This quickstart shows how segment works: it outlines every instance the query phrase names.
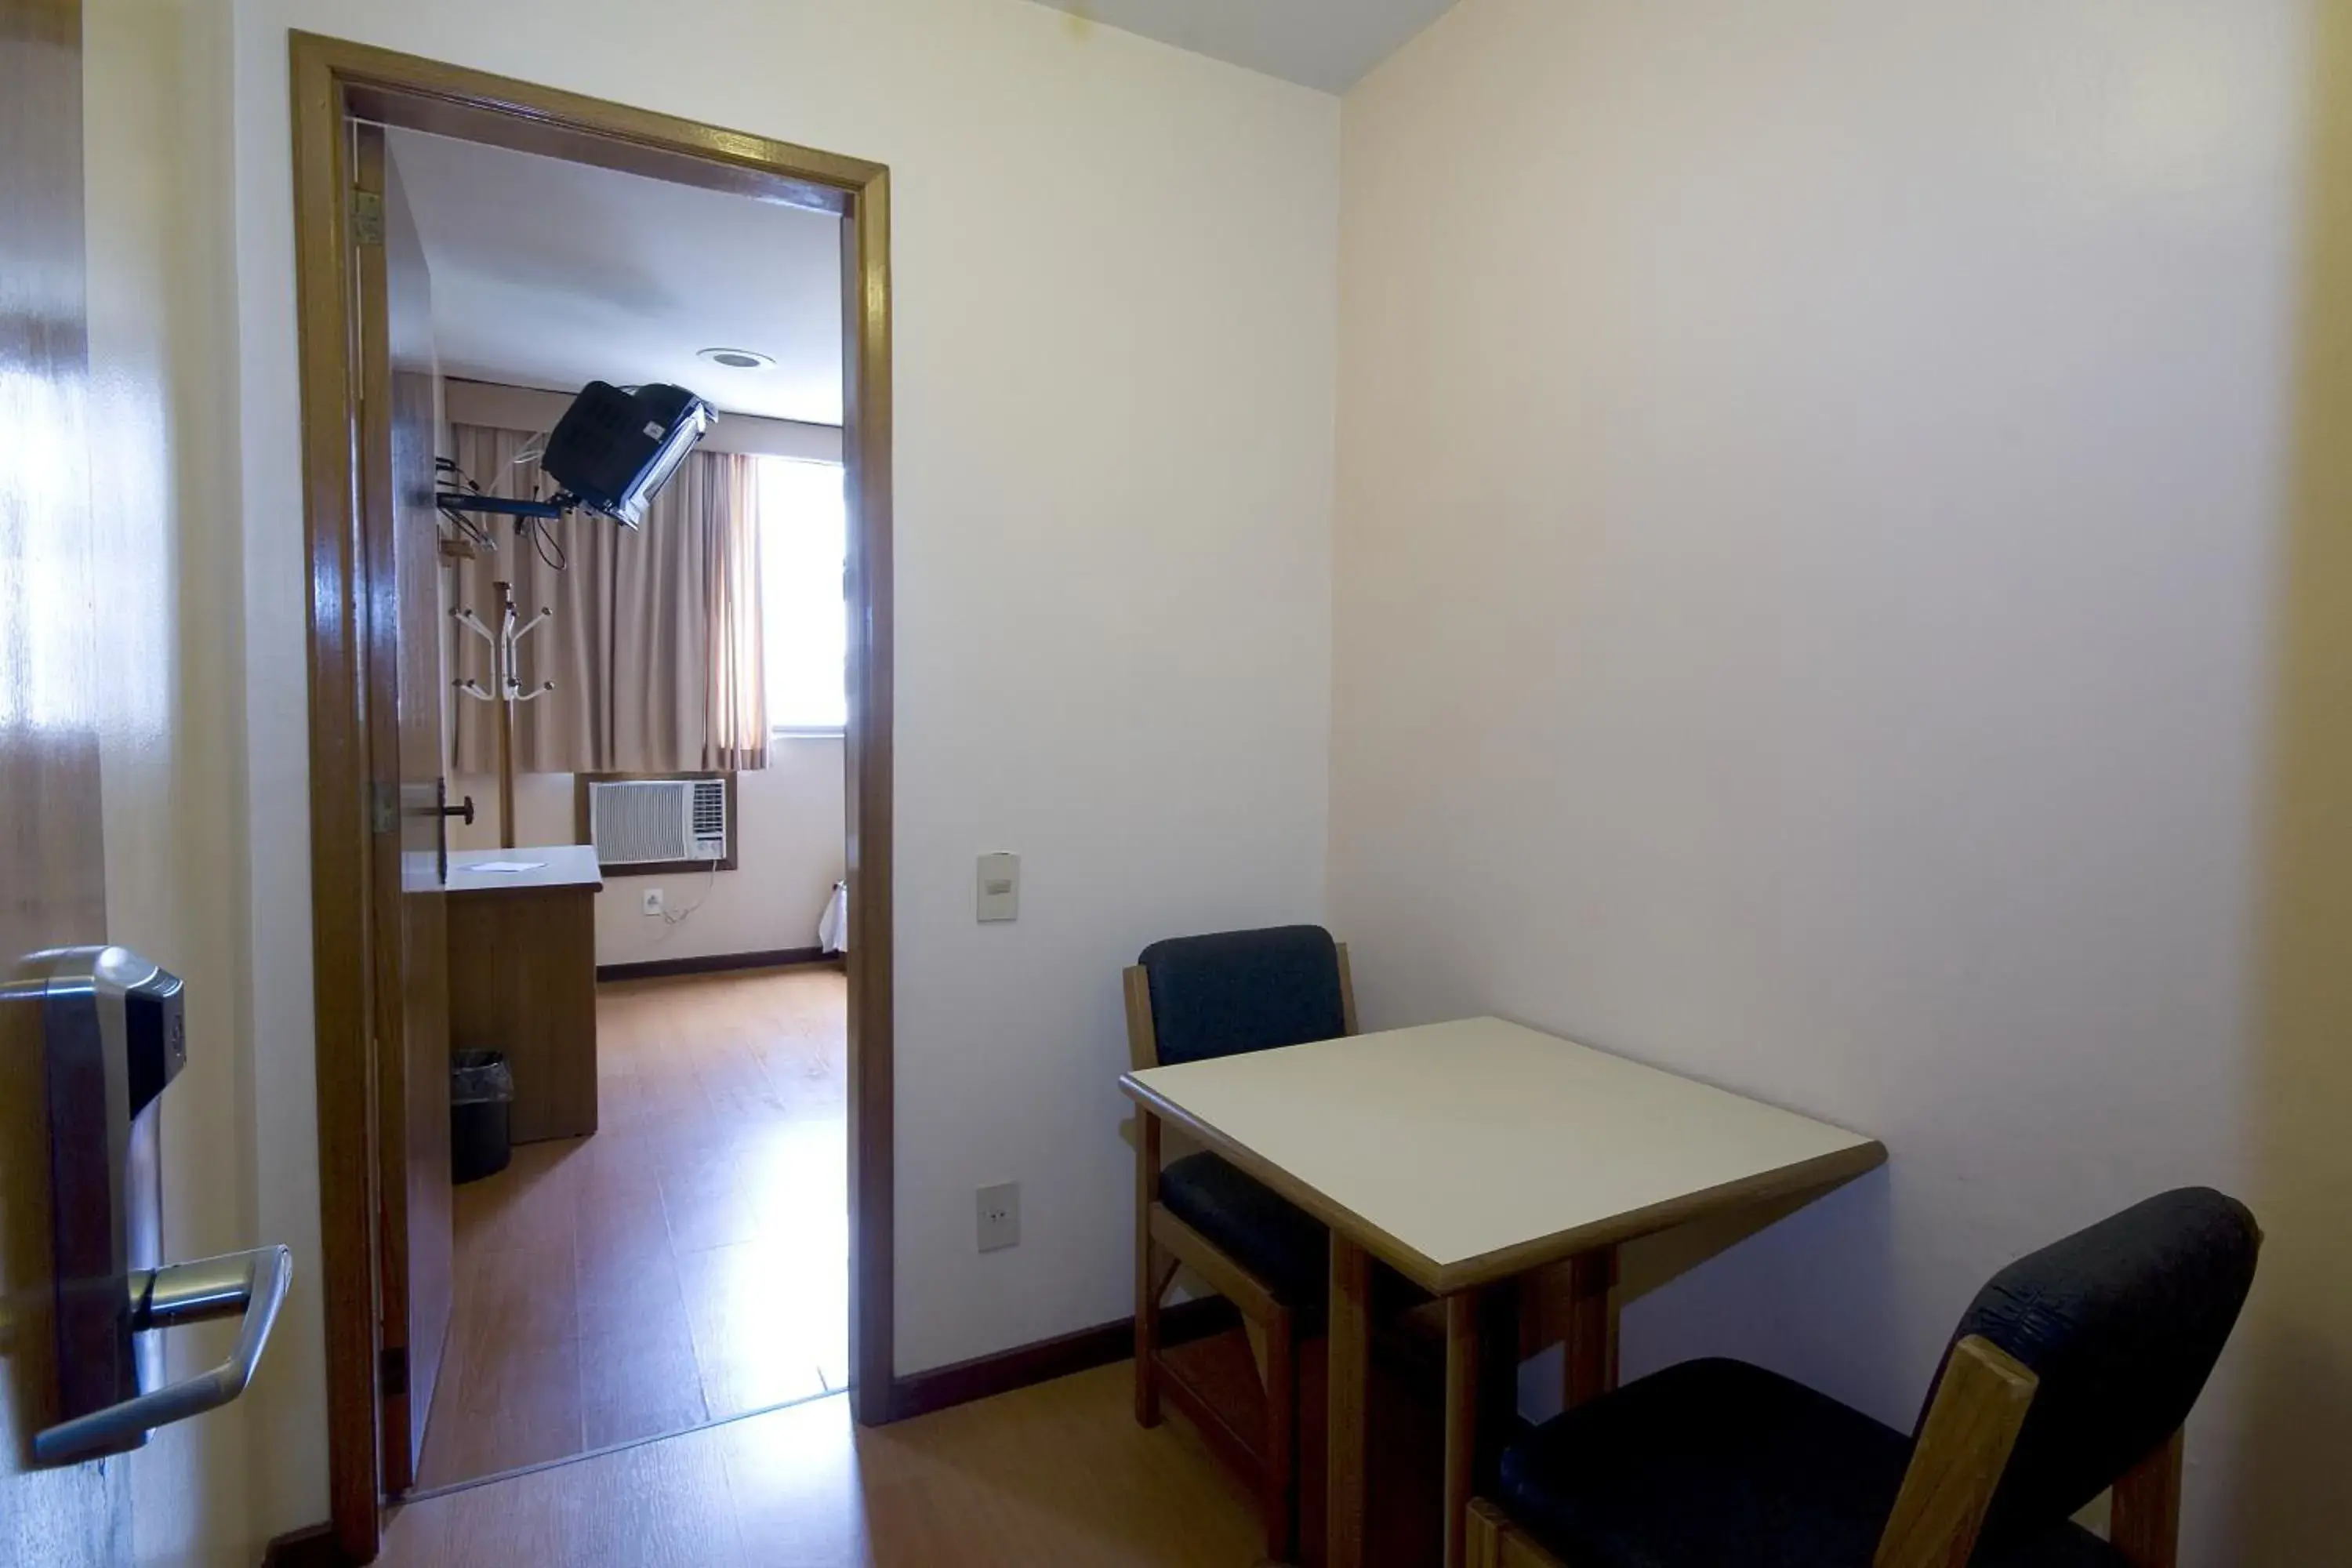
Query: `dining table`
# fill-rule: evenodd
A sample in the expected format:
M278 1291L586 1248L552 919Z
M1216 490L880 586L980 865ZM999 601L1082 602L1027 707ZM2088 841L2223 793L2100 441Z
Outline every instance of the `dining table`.
M1885 1163L1879 1141L1764 1100L1497 1017L1473 1017L1129 1071L1120 1084L1143 1116L1160 1118L1328 1226L1326 1565L1361 1568L1365 1547L1374 1261L1444 1304L1444 1501L1445 1568L1465 1568L1465 1521L1481 1453L1482 1419L1510 1396L1494 1307L1515 1280L1564 1280L1562 1396L1573 1405L1613 1384L1616 1254L1622 1244L1692 1222L1827 1190Z

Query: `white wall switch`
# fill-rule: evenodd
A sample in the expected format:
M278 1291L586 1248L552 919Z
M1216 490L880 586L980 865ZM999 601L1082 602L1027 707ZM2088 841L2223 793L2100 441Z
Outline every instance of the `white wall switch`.
M1019 1188L1017 1184L1010 1183L979 1189L977 1194L978 1248L982 1253L1016 1247L1020 1238Z
M977 920L982 923L1017 921L1019 909L1020 858L1011 853L995 853L980 856L977 869Z
M644 916L652 917L661 916L664 912L664 892L658 889L650 889L644 891L642 897L642 909Z

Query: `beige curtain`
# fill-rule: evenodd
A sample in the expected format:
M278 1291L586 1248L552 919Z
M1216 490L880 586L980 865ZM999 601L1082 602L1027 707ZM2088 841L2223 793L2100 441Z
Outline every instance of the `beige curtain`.
M500 548L458 566L454 603L496 626L498 580L511 582L523 620L548 607L554 616L523 641L520 662L526 689L552 679L557 689L518 710L516 765L520 772L656 772L764 768L767 759L754 459L736 454L694 453L674 473L636 531L584 512L549 525L547 542L565 564L559 570L503 519L490 523ZM544 437L459 424L452 426L457 461L486 492L517 499L551 494L557 488L525 454L535 451ZM495 706L460 697L452 762L460 772L494 771L498 763ZM488 648L478 637L460 630L455 677L489 681Z
M707 638L709 647L702 766L708 770L749 771L767 767L770 733L765 705L761 538L756 466L749 456L725 455L713 489L714 508L719 519L702 530L707 590Z

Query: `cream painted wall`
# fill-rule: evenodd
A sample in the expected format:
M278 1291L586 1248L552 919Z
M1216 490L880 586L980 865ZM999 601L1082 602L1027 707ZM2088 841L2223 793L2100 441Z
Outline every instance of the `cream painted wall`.
M815 947L817 922L833 886L845 875L845 808L843 742L839 737L796 737L774 742L770 768L738 774L738 869L648 877L610 877L596 900L596 962L601 965ZM549 773L517 776L518 844L570 844L577 840L574 775ZM454 793L476 800L478 818L471 827L453 823L453 847L495 847L499 840L495 775L463 775L451 781ZM692 906L693 912L671 924L642 913L642 893L659 887L673 918Z
M219 309L229 289L227 241L207 208L227 191L228 9L209 0L83 0L85 140L92 400L93 515L100 535L105 721L101 730L109 936L177 971L187 983L190 1061L163 1103L164 1245L170 1257L200 1258L257 1245L249 1117L252 1067L246 1022L238 787L236 477L216 368L233 353L234 327ZM242 1404L161 1431L131 1458L132 1552L142 1565L256 1562L262 1539L251 1527L246 1406ZM220 1362L236 1334L233 1323L173 1332L166 1349L169 1375L185 1377ZM287 1352L274 1343L261 1377L273 1378Z
M236 10L236 155L247 785L260 1220L315 1281L318 1226L306 838L304 621L286 61L289 25L346 36L884 162L893 168L897 525L898 1365L909 1373L1127 1313L1129 1165L1115 1079L1125 1060L1116 972L1149 940L1173 931L1311 917L1320 910L1325 840L1339 119L1336 100L1013 0L718 0L696 12L696 37L725 39L723 50L681 48L671 13L614 2L245 0ZM317 1298L301 1294L283 1324L294 1369L264 1415L261 1523L278 1530L325 1516ZM1024 920L1010 927L972 923L973 857L1006 847L1025 855ZM972 1237L972 1190L1008 1178L1024 1185L1024 1245L982 1258Z
M1958 7L1828 0L1643 6L1555 0L1467 0L1346 100L1330 921L1353 944L1370 1025L1495 1010L1880 1134L1892 1165L1637 1300L1626 1316L1628 1373L1705 1352L1757 1358L1907 1426L1951 1326L1982 1278L2012 1256L2158 1188L2194 1181L2253 1190L2254 995L2273 598L2279 572L2306 107L2304 9L2291 0L2015 0ZM2243 1334L2190 1432L2190 1562L2319 1562L2240 1552L2226 1507L2249 1342ZM2347 1346L2340 1291L2326 1338L2340 1389ZM1628 1269L1653 1281L1672 1266L1656 1249Z

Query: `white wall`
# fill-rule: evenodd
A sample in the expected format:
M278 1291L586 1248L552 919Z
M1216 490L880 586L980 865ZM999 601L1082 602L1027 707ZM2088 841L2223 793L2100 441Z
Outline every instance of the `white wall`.
M619 3L248 0L238 7L236 121L247 713L257 1110L264 1229L299 1238L304 1281L284 1325L300 1374L271 1405L265 1521L276 1529L324 1518L310 951L302 571L286 28L334 33L882 162L893 168L897 527L898 1365L911 1372L1127 1313L1129 1165L1115 1079L1125 1060L1116 972L1150 939L1175 931L1314 916L1320 909L1326 823L1338 130L1336 100L1011 0L719 0L697 11L695 37L719 47L681 47L671 12ZM1024 920L1009 928L972 924L973 856L1003 847L1025 855ZM972 1237L972 1189L1005 1178L1024 1184L1024 1245L982 1258Z
M102 758L109 936L179 973L187 984L190 1062L162 1104L165 1249L173 1258L200 1258L257 1245L248 1116L252 1063L247 1041L236 738L237 616L234 454L221 446L234 415L221 406L218 367L232 352L227 243L211 210L228 189L228 8L206 0L84 0L85 141L91 373L92 515L105 573L98 603L104 647ZM162 1430L131 1458L131 1551L142 1565L255 1562L262 1538L250 1526L246 1406L242 1404ZM188 1377L226 1356L235 1324L173 1331L165 1342L169 1375ZM284 1352L273 1344L265 1379Z
M596 900L596 962L601 965L812 948L818 944L814 930L834 885L845 874L844 742L838 737L802 736L774 741L769 768L737 774L737 870L650 877L609 875ZM518 845L578 842L574 774L527 773L517 776ZM452 823L452 847L493 848L499 841L496 775L462 775L451 781L454 795L474 798L478 815L473 826ZM642 893L658 888L674 923L643 914Z
M1825 0L1643 6L1557 0L1468 0L1346 100L1330 909L1375 1026L1491 1009L1870 1131L1891 1147L1892 1165L1637 1302L1626 1317L1628 1374L1704 1352L1751 1356L1907 1426L1949 1329L1983 1277L2009 1258L2159 1188L2195 1181L2242 1186L2269 606L2281 513L2302 128L2301 7L2288 0L2007 0L1959 7ZM2227 1372L2189 1436L2193 1561L2245 1562L2219 1540L2232 1419Z

